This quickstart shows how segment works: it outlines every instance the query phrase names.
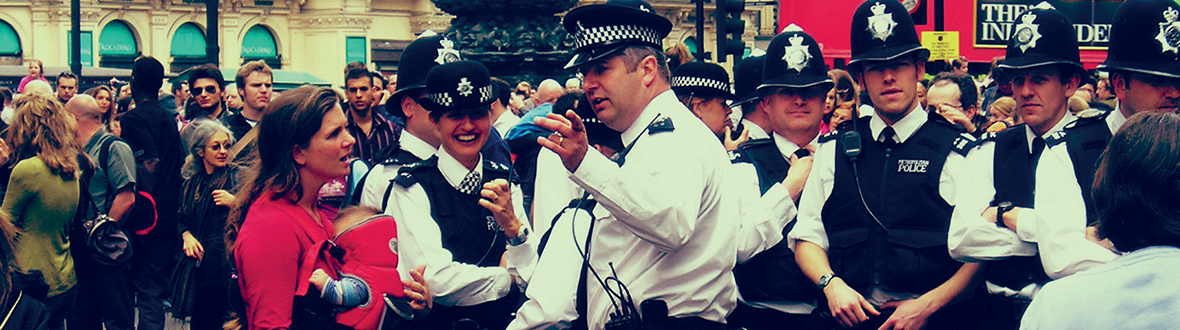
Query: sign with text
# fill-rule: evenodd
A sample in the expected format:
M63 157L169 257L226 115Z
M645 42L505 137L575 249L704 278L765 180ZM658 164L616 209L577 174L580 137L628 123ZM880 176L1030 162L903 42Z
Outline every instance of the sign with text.
M959 31L921 31L921 44L931 52L929 60L938 60L959 59Z
M1114 13L1123 1L1115 0L1055 0L1051 1L1033 0L975 0L974 45L978 47L991 47L1002 48L1006 46L1008 38L1017 22L1020 13L1042 2L1047 2L1068 17L1074 26L1079 47L1090 49L1105 49L1109 41L1110 29Z

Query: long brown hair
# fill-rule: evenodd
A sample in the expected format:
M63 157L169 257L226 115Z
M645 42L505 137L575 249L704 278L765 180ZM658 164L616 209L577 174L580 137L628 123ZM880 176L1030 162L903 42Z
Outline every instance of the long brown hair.
M241 226L245 219L250 205L265 193L272 192L272 199L287 198L294 202L298 202L302 196L303 189L318 189L318 187L303 187L299 174L299 166L293 159L294 147L307 148L312 137L319 131L325 114L333 109L340 102L337 94L330 88L306 85L283 93L279 98L269 103L257 127L258 133L253 151L256 159L244 173L238 188L237 199L238 203L232 209L228 217L225 238L227 253L232 259L234 245Z
M12 159L21 160L38 156L46 165L52 173L67 181L75 180L79 166L78 159L79 151L75 139L73 118L62 109L62 105L50 95L39 93L26 93L15 99L14 106L17 110L5 140L12 146Z
M100 85L84 91L84 94L94 97L97 101L99 91L103 91L107 92L109 100L109 104L107 109L101 109L103 112L101 116L101 120L103 124L108 124L115 113L117 106L116 93L109 87L105 85Z

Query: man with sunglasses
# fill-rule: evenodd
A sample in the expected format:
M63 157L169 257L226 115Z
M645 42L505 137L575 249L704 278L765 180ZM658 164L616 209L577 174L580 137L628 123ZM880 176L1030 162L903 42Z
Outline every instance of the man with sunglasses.
M818 148L814 164L801 197L797 223L787 237L801 269L825 295L828 305L823 310L842 326L860 329L919 329L925 326L932 329L956 329L972 311L964 304L956 304L975 277L980 264L955 262L946 252L947 229L956 203L955 186L970 176L964 156L974 139L941 120L932 120L919 106L916 87L925 73L924 64L930 53L920 43L906 7L895 1L867 1L855 11L852 21L850 73L857 79L872 101L875 115L845 122Z
M973 79L961 72L944 72L937 75L930 83L926 96L927 112L931 115L937 114L964 132L974 135L978 129L974 122L979 110L978 103L978 94Z
M225 82L219 68L212 64L205 64L189 70L188 84L193 100L185 109L185 119L190 121L201 117L205 117L216 120L220 120L225 113L223 105Z

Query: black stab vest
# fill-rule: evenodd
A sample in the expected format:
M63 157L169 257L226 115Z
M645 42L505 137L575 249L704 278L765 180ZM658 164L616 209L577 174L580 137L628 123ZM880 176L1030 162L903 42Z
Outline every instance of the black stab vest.
M1087 118L1081 118L1065 127L1065 139L1076 179L1081 189L1086 208L1087 224L1092 225L1097 222L1097 213L1091 191L1098 160L1108 143L1112 139L1112 135L1105 121L1106 116L1111 112L1107 112L1100 116Z
M803 273L795 260L795 255L789 247L785 238L797 222L792 221L782 231L784 239L769 249L757 254L745 263L737 264L733 270L738 289L744 300L755 302L773 302L777 301L810 302L815 301L819 292L812 283ZM735 158L734 162L748 162L753 164L757 172L761 194L765 194L774 184L782 181L786 176L790 166L780 152L773 139L750 140L739 149L743 156Z
M399 172L398 183L404 186L416 183L422 185L431 203L431 215L441 231L442 246L452 253L454 261L485 267L497 267L506 249L506 241L501 229L496 225L491 212L478 204L479 194L463 194L451 185L436 166L437 156L427 160L404 167ZM414 322L421 329L450 329L455 322L465 318L473 320L485 329L504 329L511 320L512 314L519 305L520 294L513 284L513 291L500 299L471 306L447 306L436 304L424 320ZM508 179L509 175L506 167L484 160L481 184L497 179Z
M1024 124L1018 125L996 134L993 162L993 179L995 191L993 206L1005 201L1012 202L1015 206L1035 209L1034 201L1035 193L1034 180L1036 174L1031 171L1032 163ZM985 279L991 283L1018 291L1031 283L1043 284L1050 281L1037 254L1032 256L1014 256L1001 260L989 261L984 271Z
M828 253L833 271L858 292L867 293L870 287L878 285L895 292L925 293L943 283L954 275L962 264L952 259L948 253L947 240L952 208L939 194L939 180L942 169L959 133L952 126L929 120L903 143L891 149L876 141L869 127L869 118L861 118L858 122L862 148L856 164L843 152L843 141L837 140L834 187L822 210L822 218L830 243ZM854 166L859 170L860 182L865 201L887 230L873 220L858 194Z

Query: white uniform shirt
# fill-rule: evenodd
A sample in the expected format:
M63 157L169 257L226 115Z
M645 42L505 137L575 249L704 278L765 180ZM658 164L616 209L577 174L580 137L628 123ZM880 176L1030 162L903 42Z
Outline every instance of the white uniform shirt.
M424 276L427 280L436 303L448 306L469 306L492 301L506 296L510 291L514 275L523 282L529 279L520 274L531 274L536 260L534 238L518 246L507 245L507 269L500 267L481 267L454 261L452 254L442 246L441 231L432 217L430 200L421 184L415 184L408 188L394 183L389 206L385 213L392 215L397 223L399 246L399 270L404 280L410 280L407 269L415 269L420 265L427 265ZM442 148L438 153L437 167L452 187L457 187L469 171ZM522 203L520 190L513 185L512 198L515 213L525 227L529 225ZM482 173L482 157L475 171ZM506 242L495 242L491 244L506 244ZM481 241L472 244L487 244Z
M813 167L800 199L798 222L788 236L788 244L793 250L799 240L810 242L817 245L826 251L830 245L821 217L822 209L833 189L836 153L843 151L836 148L836 140L832 140L820 145L816 153ZM939 194L952 207L956 204L956 184L974 173L967 172L965 157L951 150L940 173ZM927 113L916 106L910 113L892 125L896 133L894 140L903 143L927 122ZM862 293L867 300L878 306L889 300L909 299L923 293L909 293L887 292L878 288L873 288L873 292L869 294ZM873 116L870 120L870 130L877 140L881 141L881 133L887 126L879 116Z
M990 206L995 197L995 141L988 141L982 143L970 152L967 158L970 176L963 179L958 186L958 203L953 211L948 240L948 246L951 256L957 260L967 262L998 260L1013 256L1031 256L1037 253L1035 227L1036 209L1022 209L1017 215L1017 231L999 227L993 222L983 219L982 212ZM1039 287L1033 283L1018 292L988 283L989 292L1009 296L1018 295L1030 299ZM1066 124L1077 119L1067 111L1064 117L1040 138L1047 139L1054 134L1063 130ZM1026 124L1023 128L1025 135L1026 151L1031 153L1033 139L1037 136Z
M1034 204L1037 208L1036 217L1029 229L1020 228L1021 231L1029 230L1034 233L1041 259L1047 274L1050 278L1056 279L1101 265L1117 257L1116 253L1086 238L1085 234L1088 222L1082 188L1077 182L1072 161L1067 149L1067 141L1052 146L1048 145L1040 158L1036 172L1036 178ZM1028 222L1020 222L1017 227L1025 227Z
M498 117L496 119L491 125L493 127L501 134L501 138L505 138L509 130L510 130L521 121L521 117L517 116L510 111L505 111Z
M384 198L386 189L392 184L391 180L397 176L402 164L376 164L370 171L362 189L362 193L359 205L371 207L380 209ZM419 138L408 132L404 132L400 137L399 145L401 149L406 151L423 160L428 159L436 153L437 149ZM389 204L394 203L390 199Z
M775 246L784 238L782 234L783 229L794 220L797 212L794 202L790 197L791 193L781 182L776 183L764 194L760 195L760 186L756 167L750 163L734 163L733 168L733 178L726 181L732 183L734 194L739 197L741 210L737 219L725 220L737 222L741 226L735 239L738 250L738 263L744 263L757 254ZM769 302L751 302L740 300L745 304L761 308L771 308L785 313L808 314L815 308L814 302L795 302L791 301ZM787 161L800 147L775 132L772 137L781 156ZM814 145L818 137L809 143Z
M1126 122L1127 118L1122 111L1120 106L1116 104L1115 109L1111 111L1111 113L1107 115L1106 120L1107 124L1110 129L1112 135L1114 135L1121 126Z
M719 140L668 90L653 99L629 128L622 132L623 142L636 141L621 167L599 153L589 152L571 178L594 197L611 215L596 222L590 263L602 278L617 277L628 289L635 305L649 299L666 301L670 317L698 317L711 321L724 323L726 317L736 306L737 293L732 269L736 261L733 238L738 225L723 220L722 216L737 211L735 197L724 197L724 177L730 163ZM613 311L611 298L591 275L588 291L588 322L591 329L602 329ZM675 131L652 133L645 129L658 117L671 118Z
M529 287L525 294L529 298L516 313L516 317L506 329L568 329L577 317L576 302L577 287L583 261L582 253L591 221L611 216L604 207L594 207L593 217L582 210L564 210L571 201L582 196L584 190L571 181L559 157L550 150L543 148L538 156L536 187L533 205L534 227L537 231L529 238L538 244L557 214L562 215L553 226L548 242L529 282ZM591 280L588 285L598 285Z

